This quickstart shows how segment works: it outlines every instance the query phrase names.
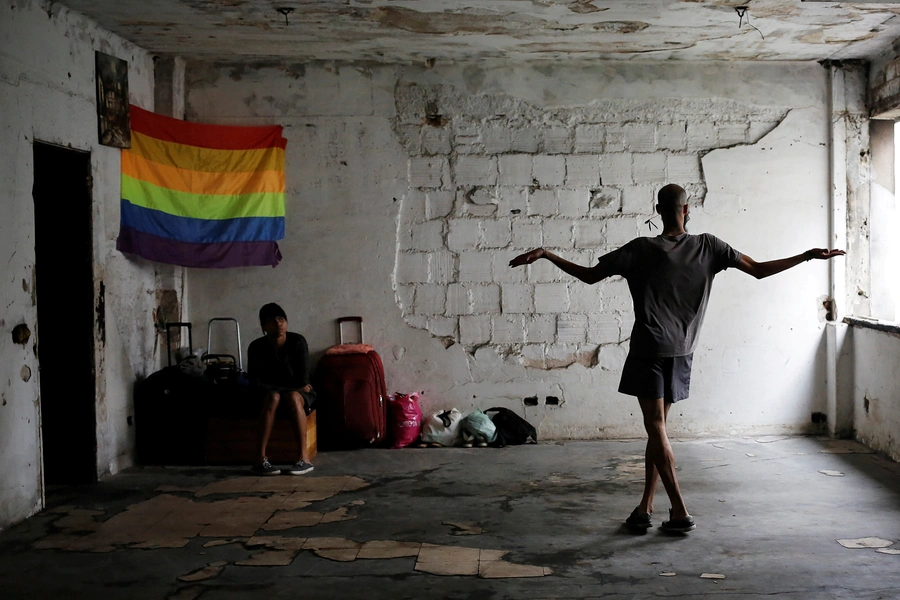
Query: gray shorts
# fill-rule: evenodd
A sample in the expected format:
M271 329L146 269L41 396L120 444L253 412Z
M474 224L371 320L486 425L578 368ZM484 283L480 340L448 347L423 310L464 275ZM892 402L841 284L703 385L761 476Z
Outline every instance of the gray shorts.
M666 403L673 403L688 398L690 387L692 360L692 354L684 356L663 358L634 356L629 354L625 362L618 391L623 394L652 399L663 398Z

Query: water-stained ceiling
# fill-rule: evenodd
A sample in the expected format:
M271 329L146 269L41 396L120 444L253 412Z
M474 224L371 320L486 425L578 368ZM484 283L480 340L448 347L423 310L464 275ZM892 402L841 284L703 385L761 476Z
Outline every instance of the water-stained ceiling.
M64 5L87 15L109 29L154 52L218 60L250 59L411 61L438 60L475 60L487 58L561 60L574 57L588 59L711 60L808 60L872 58L900 38L900 4L885 1L864 3L785 0L119 0L64 0Z

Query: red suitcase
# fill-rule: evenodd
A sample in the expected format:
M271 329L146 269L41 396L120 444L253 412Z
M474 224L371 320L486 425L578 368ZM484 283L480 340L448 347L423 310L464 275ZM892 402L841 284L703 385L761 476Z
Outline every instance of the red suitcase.
M362 317L341 317L338 321L340 344L329 349L318 363L314 378L314 384L319 400L319 445L323 448L355 448L369 446L382 446L386 444L387 396L382 359L372 347L363 343ZM358 322L360 344L348 344L344 342L343 324Z

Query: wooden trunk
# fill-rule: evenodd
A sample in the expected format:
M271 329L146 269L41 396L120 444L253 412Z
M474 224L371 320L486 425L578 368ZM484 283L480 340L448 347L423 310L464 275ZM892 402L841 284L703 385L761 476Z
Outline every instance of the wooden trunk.
M226 418L209 418L207 426L207 436L205 449L206 463L213 465L251 465L257 460L260 422L255 418L230 419ZM268 442L267 451L269 461L274 464L292 464L299 459L299 452L291 421L284 419L276 419ZM307 415L306 440L310 459L316 458L317 450L316 410Z

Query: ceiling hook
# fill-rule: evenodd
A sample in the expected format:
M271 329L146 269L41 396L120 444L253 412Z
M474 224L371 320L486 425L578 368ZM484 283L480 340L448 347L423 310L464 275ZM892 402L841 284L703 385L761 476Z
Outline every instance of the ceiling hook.
M290 7L278 7L274 10L283 15L285 19L285 25L289 25L288 15L294 12L294 8Z

